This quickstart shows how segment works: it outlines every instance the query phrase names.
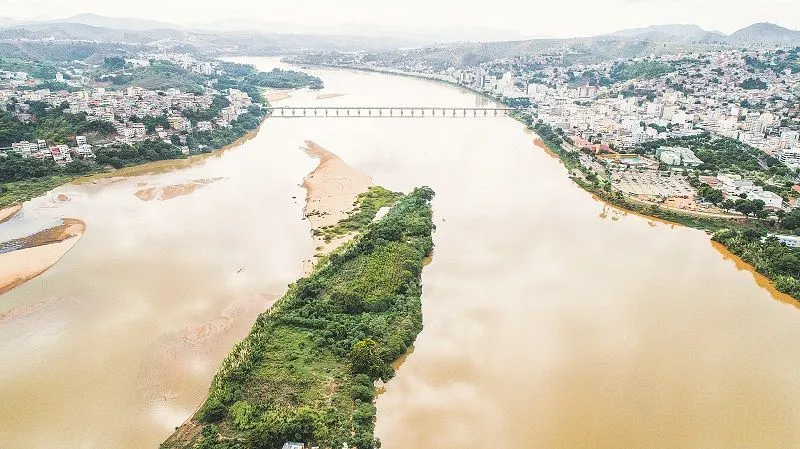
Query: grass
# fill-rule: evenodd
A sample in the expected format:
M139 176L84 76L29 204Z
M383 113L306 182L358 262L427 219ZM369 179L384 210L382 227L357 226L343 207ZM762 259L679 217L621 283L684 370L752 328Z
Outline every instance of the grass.
M360 209L337 225L358 232L357 237L322 262L309 277L301 279L270 309L260 315L248 336L231 351L213 381L206 401L193 418L163 444L161 448L279 448L287 441L296 441L327 448L340 448L344 444L361 449L370 449L379 445L374 436L374 383L378 378L388 381L394 374L391 364L406 352L422 328L421 275L424 260L432 251L432 211L429 203L434 193L429 188L418 188L406 196L374 187L359 199ZM381 220L372 221L379 208L392 203L393 207Z
M364 230L374 219L377 213L380 209L391 205L403 196L401 193L391 191L379 186L372 186L365 192L359 195L349 216L335 225L325 227L315 232L319 235L323 235L326 242L329 242L335 238L344 236L353 232L358 232Z
M0 192L0 208L2 208L23 202L42 195L47 192L80 176L85 176L85 174L73 176L69 175L57 175L39 178L33 178L28 180L3 183Z

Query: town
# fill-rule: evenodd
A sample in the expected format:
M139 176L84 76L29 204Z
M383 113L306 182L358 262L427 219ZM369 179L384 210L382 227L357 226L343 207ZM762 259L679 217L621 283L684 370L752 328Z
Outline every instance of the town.
M726 49L715 51L605 61L592 64L566 64L567 54L556 52L547 55L514 57L472 64L449 64L425 58L418 49L385 53L312 53L286 58L290 62L339 66L419 76L461 85L524 111L530 121L543 124L556 133L564 150L575 154L585 174L637 200L689 212L723 216L751 215L753 206L763 216L798 208L800 156L800 122L797 97L800 93L800 48L763 50Z
M187 137L194 132L202 133L228 127L254 104L248 94L235 88L215 89L216 79L207 80L202 93L182 91L176 88L157 90L133 86L116 89L101 87L90 77L86 76L87 69L72 68L55 74L54 79L44 83L25 72L0 71L0 100L13 117L24 124L34 123L38 119L31 106L38 104L55 108L62 107L62 112L75 115L82 114L86 122L101 122L110 124L114 132L94 143L101 146L129 145L151 139L157 139L180 146L182 154L188 154ZM42 138L32 143L25 140L15 142L0 151L11 151L24 157L49 158L62 165L71 162L73 158L96 158L91 146L84 135L76 135L72 147L63 142L48 142ZM142 54L137 58L119 61L120 66L146 67L152 63L165 62L202 75L225 75L216 62L201 62L186 54ZM214 110L214 116L201 120L196 119L197 112ZM216 100L224 106L213 109ZM52 80L60 90L42 86L53 86Z

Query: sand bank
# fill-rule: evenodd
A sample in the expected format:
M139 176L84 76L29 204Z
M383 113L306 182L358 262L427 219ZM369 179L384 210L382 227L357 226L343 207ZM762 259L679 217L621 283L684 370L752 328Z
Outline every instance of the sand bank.
M164 201L178 197L188 195L224 178L213 178L211 179L199 179L190 181L186 183L177 185L155 186L147 186L136 191L135 196L144 201L151 201L155 200Z
M316 96L317 101L318 100L329 99L340 97L346 95L346 94L333 93L329 93L327 94L320 94Z
M269 101L279 101L287 99L291 97L290 93L285 91L275 91L273 92L267 93L265 97Z
M311 141L305 141L306 145L303 149L311 156L319 159L319 164L311 173L304 178L302 186L306 189L306 205L304 209L304 215L309 220L312 230L317 230L330 225L334 225L348 216L348 213L354 209L354 204L359 194L367 190L372 184L372 179L367 175L348 165L340 158L319 145ZM314 237L314 246L318 255L325 255L353 237L347 236L326 243L322 235ZM305 264L304 272L309 273L314 262Z
M0 224L8 220L18 213L22 208L22 204L17 204L0 210Z
M82 221L74 219L64 219L64 224L32 235L16 241L21 248L16 250L0 254L0 294L10 290L19 285L41 274L54 265L76 244L85 231L85 225Z

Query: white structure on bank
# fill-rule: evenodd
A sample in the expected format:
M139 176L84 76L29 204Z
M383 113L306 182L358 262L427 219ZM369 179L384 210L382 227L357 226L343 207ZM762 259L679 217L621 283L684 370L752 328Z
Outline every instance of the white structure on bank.
M656 155L661 162L671 165L678 166L696 167L704 163L698 157L693 152L693 151L687 148L677 147L661 147L656 151Z

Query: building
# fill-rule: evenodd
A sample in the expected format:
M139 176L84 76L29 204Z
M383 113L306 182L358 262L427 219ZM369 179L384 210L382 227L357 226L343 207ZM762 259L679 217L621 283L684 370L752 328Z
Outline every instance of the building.
M77 146L85 145L87 144L87 140L85 136L76 136L76 142Z
M800 247L800 236L786 235L769 234L768 237L773 237L777 238L780 242L790 248L796 248Z
M780 162L787 166L794 168L800 167L800 149L792 149L790 150L782 150L778 152L778 158Z
M305 445L302 443L290 442L286 442L282 447L282 449L305 449Z
M660 147L656 152L656 157L662 162L669 165L677 166L696 167L704 163L698 157L693 152L693 151L687 148L677 147Z
M760 200L764 202L764 208L771 210L780 210L783 206L783 201L782 197L773 192L764 190L760 187L755 187L750 191L745 194L747 199L752 201L756 200Z

